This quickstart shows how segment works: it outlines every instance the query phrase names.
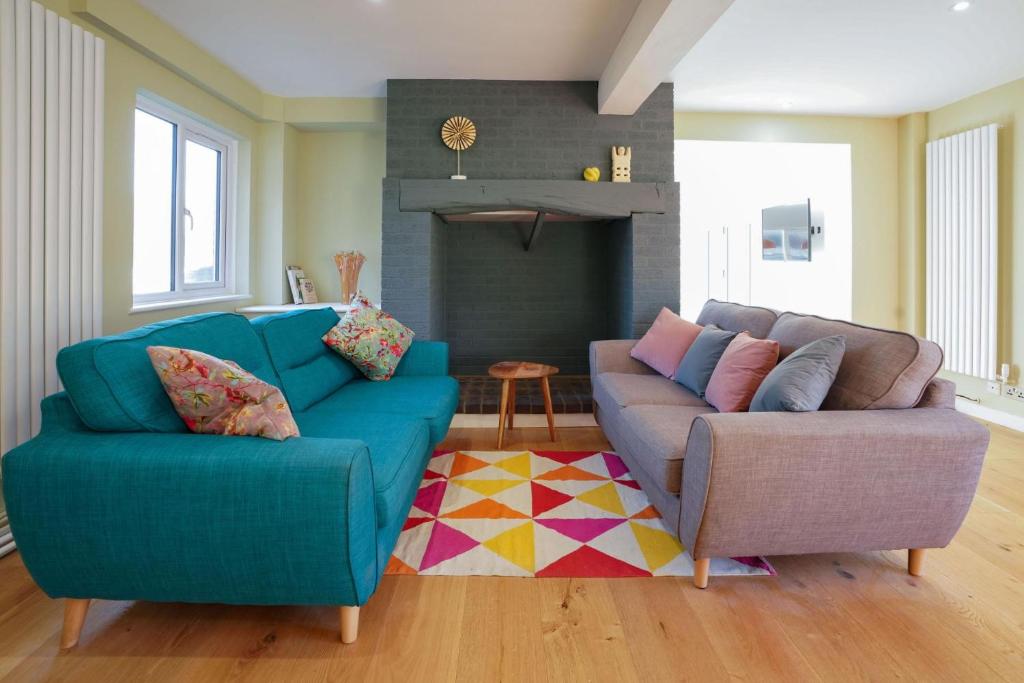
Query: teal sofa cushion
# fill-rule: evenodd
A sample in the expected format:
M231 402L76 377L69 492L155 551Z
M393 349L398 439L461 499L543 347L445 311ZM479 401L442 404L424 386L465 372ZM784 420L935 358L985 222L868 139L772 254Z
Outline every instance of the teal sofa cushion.
M293 412L303 411L336 391L359 374L355 367L324 344L322 338L340 319L332 308L322 308L262 317L252 321L253 326L263 339L271 361L281 381L281 386Z
M185 432L187 428L172 406L146 352L146 346L161 345L193 349L235 362L264 381L277 385L279 381L268 356L255 331L244 316L231 313L208 313L155 323L120 334L90 340L62 349L57 355L57 368L68 395L83 422L94 431L112 431Z
M449 376L397 376L385 382L376 382L364 379L353 380L347 384L316 406L317 411L323 409L338 415L345 413L375 413L425 419L430 429L430 445L435 445L444 439L458 404L458 385L456 380Z
M366 444L370 455L378 528L384 528L399 519L403 522L407 515L409 491L418 489L431 450L429 440L430 434L426 420L395 415L347 411L340 411L328 402L322 402L310 410L295 416L304 437L358 440Z
M395 376L443 376L449 374L449 346L446 342L414 339L396 369Z

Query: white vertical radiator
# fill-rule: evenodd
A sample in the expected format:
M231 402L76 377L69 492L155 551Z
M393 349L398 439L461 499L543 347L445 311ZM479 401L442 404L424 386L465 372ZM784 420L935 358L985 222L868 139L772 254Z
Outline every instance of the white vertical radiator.
M998 178L997 139L998 127L993 124L927 143L926 152L927 186L926 190L927 338L939 344L945 352L944 368L950 371L991 380L996 376L997 355Z
M59 347L101 334L104 59L104 41L30 0L0 0L0 453L34 436L39 428L39 400L60 388L54 360Z

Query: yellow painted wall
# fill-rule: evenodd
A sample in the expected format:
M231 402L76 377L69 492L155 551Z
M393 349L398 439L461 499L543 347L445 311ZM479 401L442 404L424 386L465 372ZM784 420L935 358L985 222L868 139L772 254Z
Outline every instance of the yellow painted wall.
M312 217L310 252L316 252L318 236L326 235L322 216L331 212L361 220L376 211L376 271L368 264L369 291L379 293L379 239L380 185L377 177L372 194L356 170L383 160L383 100L379 98L318 98L282 99L264 93L135 3L122 0L41 0L42 5L105 39L107 47L104 212L104 331L111 334L154 321L211 310L233 310L248 303L280 303L290 300L283 269L286 263L300 262L304 212ZM148 92L195 114L209 124L240 137L238 225L248 238L238 250L248 264L251 300L199 306L184 306L143 313L131 313L133 115L137 92ZM288 122L314 128L353 128L353 132L324 133L327 137L353 135L351 148L338 162L355 175L349 180L361 189L323 186L328 198L319 201L311 212L301 210L298 188L301 176L316 184L313 174L303 174L299 140L305 135ZM322 169L330 166L324 154L312 155ZM336 249L327 238L322 249Z
M258 152L252 202L254 215L258 217L259 229L253 237L255 272L256 276L253 282L253 292L256 302L270 304L291 303L284 273L285 214L283 193L285 172L285 124L278 122L265 122L258 125Z
M899 118L898 123L898 181L899 203L899 305L900 319L905 330L923 336L925 327L923 270L925 266L925 209L923 200L925 188L925 168L924 147L927 136L927 114L915 113Z
M253 186L249 160L257 149L258 126L253 119L95 26L84 22L72 12L69 0L43 0L42 4L106 40L105 148L103 285L104 299L103 330L108 333L120 331L150 322L195 312L232 308L245 302L233 302L229 305L193 307L136 314L131 314L132 300L131 286L133 217L132 188L133 119L137 92L144 89L198 115L211 125L231 131L242 139L240 150L239 189L243 190ZM239 191L240 203L237 221L255 231L259 228L251 218L248 197L251 193Z
M332 254L344 250L360 250L367 258L360 275L360 288L374 301L380 301L381 255L381 182L385 172L385 135L381 129L325 132L300 131L297 156L298 180L296 188L298 237L294 259L315 282L321 300L338 301L340 297L340 282Z
M739 141L826 143L851 144L853 223L853 318L861 323L894 328L902 325L899 297L899 197L898 193L897 120L890 118L873 118L727 113L677 112L675 116L675 139Z
M932 140L991 123L1000 124L999 139L999 266L999 330L998 361L1013 364L1011 376L1019 386L1022 381L1022 365L1024 361L1024 240L1024 78L959 101L927 114L927 139ZM1024 417L1024 403L986 393L984 380L950 374L957 383L960 392L980 399L983 405ZM922 212L925 200L923 189L916 200ZM923 284L918 294L918 305L923 307ZM924 283L923 264L917 274L919 282Z

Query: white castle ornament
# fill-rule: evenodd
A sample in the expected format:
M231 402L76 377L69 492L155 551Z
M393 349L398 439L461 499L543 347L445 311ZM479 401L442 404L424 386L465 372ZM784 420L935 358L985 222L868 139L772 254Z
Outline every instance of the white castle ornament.
M613 146L611 150L612 182L620 182L627 183L631 181L631 147L625 146Z

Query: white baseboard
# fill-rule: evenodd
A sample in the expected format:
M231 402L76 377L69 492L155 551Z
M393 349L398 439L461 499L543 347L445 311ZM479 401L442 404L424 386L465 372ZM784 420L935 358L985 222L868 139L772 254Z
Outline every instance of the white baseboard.
M498 419L497 414L487 414L483 415L458 413L454 416L451 427L456 428L482 428L497 429ZM597 424L592 413L585 413L581 414L555 414L555 425L560 428L581 427L596 427ZM516 428L523 427L547 427L546 416L542 414L516 414L514 421Z
M991 408L958 398L956 398L956 410L971 416L1018 431L1024 432L1024 417L1015 415L1002 411Z

